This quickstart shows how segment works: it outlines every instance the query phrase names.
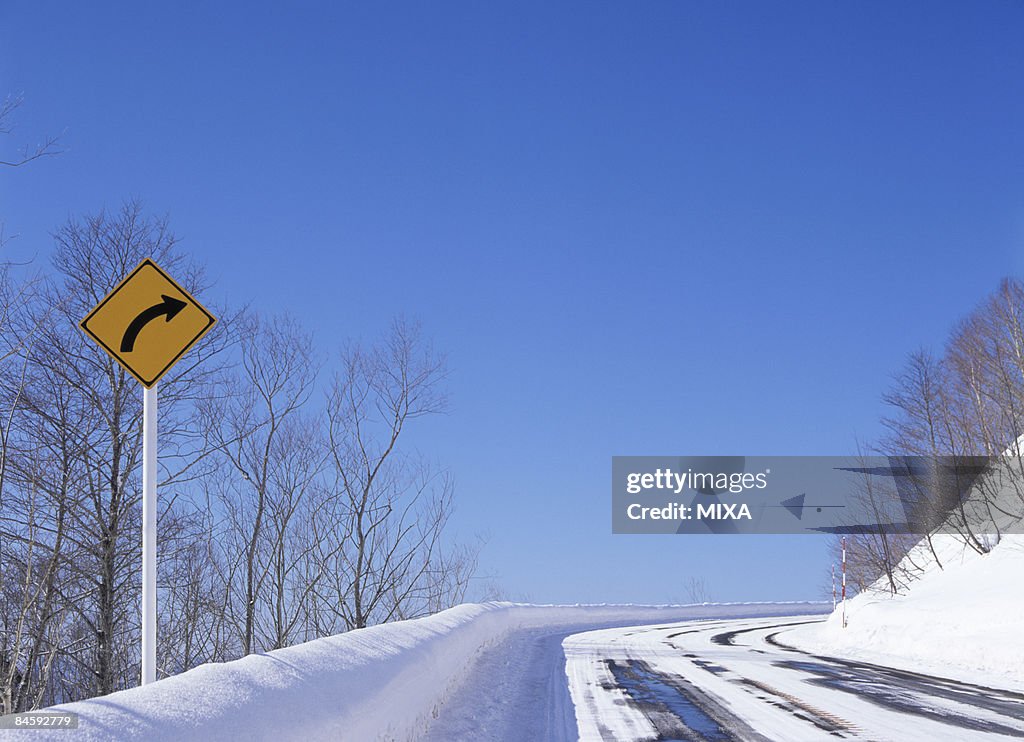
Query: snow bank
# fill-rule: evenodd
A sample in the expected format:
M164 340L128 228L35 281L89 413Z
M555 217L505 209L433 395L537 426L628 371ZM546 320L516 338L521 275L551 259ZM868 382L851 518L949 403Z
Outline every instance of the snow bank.
M901 571L917 573L903 595L891 596L884 576L870 589L846 602L847 627L843 627L840 607L825 622L788 631L779 638L807 650L896 666L993 686L1024 690L1024 592L1019 588L1024 569L1024 535L1019 533L1022 523L1014 503L1018 503L1019 460L1024 444L1024 435L990 469L983 484L977 482L965 502L967 509L975 513L997 512L1003 535L988 553L980 553L952 534L932 535L931 546L925 538L901 561ZM984 504L1000 488L1004 488L1000 507L990 508ZM981 537L991 544L997 539Z
M779 636L779 640L809 651L890 665L947 677L951 676L984 685L1024 690L1024 592L1021 588L1021 578L1024 574L1024 535L1005 535L988 554L980 554L950 535L933 536L933 543L942 566L940 570L923 541L908 557L925 566L921 578L913 582L905 595L892 596L880 590L867 591L847 601L847 628L842 628L840 608L825 622L794 629Z
M50 709L79 713L80 729L46 732L38 730L0 731L0 739L73 739L77 742L100 740L293 740L333 739L358 741L415 739L457 685L483 650L515 631L546 626L648 623L731 616L790 615L821 608L815 603L741 604L687 606L539 606L505 603L462 605L429 617L367 628L225 663L208 664L147 686Z

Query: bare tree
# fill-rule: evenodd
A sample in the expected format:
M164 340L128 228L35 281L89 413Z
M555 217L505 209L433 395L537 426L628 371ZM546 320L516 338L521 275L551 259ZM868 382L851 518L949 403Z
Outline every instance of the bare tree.
M951 510L937 483L923 482L921 494L924 506L933 508L924 521L942 524L943 531L951 531L967 546L983 554L998 542L1001 525L1024 521L1024 460L1021 456L1021 438L1024 431L1024 288L1018 281L1008 279L955 327L940 358L923 351L914 352L883 398L893 412L882 421L888 432L875 449L881 454L918 456L952 472L953 484L959 493ZM858 558L867 574L885 575L893 592L920 573L920 552L913 550L914 537L897 537L881 532L857 536ZM866 481L862 496L873 505L885 510L899 502L899 497L878 484ZM942 567L930 533L924 534L930 560ZM980 477L971 471L974 461L990 462Z
M227 635L222 602L217 598L223 588L218 578L221 554L214 546L212 536L215 527L207 511L183 507L165 508L160 516L160 569L158 576L160 591L160 619L157 669L160 676L167 676L190 669L205 662L222 661L237 656Z
M0 563L3 567L0 594L0 714L39 706L50 687L50 675L55 657L54 634L64 612L55 593L63 560L65 521L59 505L55 524L51 522L53 493L22 477L28 447L46 450L24 438L21 422L26 383L32 371L27 360L27 350L35 338L39 323L30 320L38 296L39 280L34 277L16 279L11 261L0 261ZM0 160L2 167L17 167L44 156L57 153L55 137L33 149L23 148L16 158ZM12 116L23 100L20 96L7 96L0 105L0 136L13 133ZM0 220L0 250L8 241ZM53 463L48 451L41 457Z
M452 508L453 485L450 476L399 450L398 442L410 421L446 410L446 396L441 386L446 374L445 364L420 337L419 328L397 320L383 345L366 350L354 345L342 354L341 369L334 378L327 399L327 432L331 482L347 537L341 548L323 556L333 577L332 610L347 628L360 628L368 625L422 614L462 595L471 569L464 568L475 561L471 551L459 555L448 550L442 536Z
M5 159L0 159L0 166L11 167L19 167L39 158L60 154L59 143L60 136L50 136L34 146L22 146L13 158ZM21 95L14 96L8 95L0 104L0 135L10 135L13 131L13 113L24 103Z
M228 466L215 489L226 519L226 539L231 545L225 574L226 608L236 619L240 632L242 650L245 655L257 650L258 634L273 637L265 648L283 646L295 621L286 605L287 582L296 566L290 562L291 533L296 529L304 495L313 485L323 456L317 450L316 425L301 415L313 391L317 372L312 355L312 337L288 316L264 321L251 314L242 321L239 374L221 396L204 404L204 419L212 447L221 452ZM237 601L233 596L239 588L243 593Z
M692 575L686 580L686 590L688 602L695 604L702 604L712 602L713 599L705 578Z
M8 708L23 709L40 705L52 670L65 660L63 639L67 634L63 625L73 613L67 599L88 588L74 567L85 552L86 539L76 529L87 477L80 454L82 441L95 429L95 419L63 380L44 373L25 358L16 384L3 384L8 396L4 401L11 411L4 439L4 480L12 485L0 505L0 560L9 574L20 573L19 590L7 596L8 609L3 612L4 620L16 615L16 629L5 633L12 660L6 679L4 694ZM16 689L15 675L21 675L22 687Z

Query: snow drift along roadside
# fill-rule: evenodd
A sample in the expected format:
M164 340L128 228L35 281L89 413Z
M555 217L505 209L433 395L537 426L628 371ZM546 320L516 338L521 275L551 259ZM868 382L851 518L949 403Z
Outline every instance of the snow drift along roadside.
M46 732L39 730L0 731L0 739L72 739L76 742L103 740L311 740L409 740L419 735L482 651L516 630L546 626L602 624L621 621L623 625L733 616L790 615L821 609L817 603L733 604L686 606L539 606L505 603L465 604L429 617L371 627L225 663L208 664L150 685L48 709L79 713L80 729Z

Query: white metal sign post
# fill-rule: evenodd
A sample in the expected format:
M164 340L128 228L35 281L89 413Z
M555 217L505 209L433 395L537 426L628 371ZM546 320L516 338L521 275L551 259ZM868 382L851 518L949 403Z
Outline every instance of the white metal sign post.
M141 614L142 638L141 685L156 681L156 564L157 514L156 500L157 470L157 385L144 389L143 422L142 530L142 601Z
M156 680L156 639L157 625L156 594L157 486L157 382L217 321L205 308L154 263L147 258L111 291L79 324L82 329L143 385L142 530L141 683L145 685Z

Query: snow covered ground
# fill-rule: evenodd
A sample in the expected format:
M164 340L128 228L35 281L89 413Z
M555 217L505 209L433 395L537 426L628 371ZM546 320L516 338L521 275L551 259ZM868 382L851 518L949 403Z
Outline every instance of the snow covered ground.
M531 636L576 632L598 626L683 621L710 617L795 614L813 609L813 604L745 604L678 607L622 606L538 606L504 603L463 605L426 618L376 626L222 664L209 664L147 686L53 708L79 714L80 729L57 731L25 730L0 731L0 739L72 739L76 742L116 740L313 740L407 740L420 738L443 712L454 730L470 723L479 706L473 699L494 699L494 688L478 685L488 673L473 675L480 658L516 660L517 646L529 646ZM495 716L494 724L505 724L507 719L532 719L537 712L536 697L520 694L504 712ZM569 709L553 697L551 729L567 729L564 720ZM551 683L561 653L541 651L539 656L550 657L541 672ZM533 667L522 664L520 679L536 676ZM461 703L444 706L457 692ZM560 641L550 641L547 646L558 650Z
M941 665L931 678L919 664L912 673L833 657L833 644L807 654L793 645L827 640L834 627L823 621L823 604L794 603L679 606L543 606L493 603L460 606L430 617L364 629L228 663L207 665L155 684L55 709L79 713L79 730L0 730L0 739L147 740L421 740L428 742L527 740L531 742L649 742L656 739L773 740L869 739L874 740L992 740L1024 737L1024 694L1008 691L990 676L975 679L979 685L946 679L958 675ZM965 556L948 586L978 584L977 559ZM927 612L927 599L917 596L907 630ZM942 626L964 632L964 614L954 614ZM863 598L850 615L863 617L873 603ZM893 639L889 648L904 667L908 662ZM1002 655L1013 661L1020 642L1005 635L1013 647ZM1003 556L986 563L1001 574ZM940 587L934 599L949 614Z
M980 554L949 534L932 537L935 550L942 565L940 570L925 543L921 543L910 556L924 571L904 595L892 596L883 590L871 590L846 601L847 627L842 628L841 609L834 612L825 623L803 627L788 634L787 641L802 649L818 653L862 660L969 680L979 684L1024 690L1024 535L1005 535L989 554Z

